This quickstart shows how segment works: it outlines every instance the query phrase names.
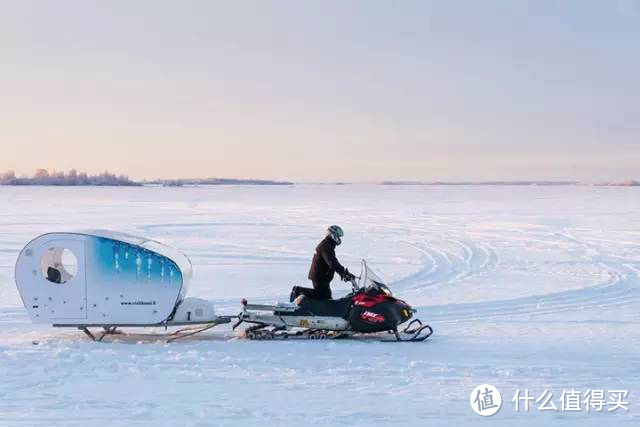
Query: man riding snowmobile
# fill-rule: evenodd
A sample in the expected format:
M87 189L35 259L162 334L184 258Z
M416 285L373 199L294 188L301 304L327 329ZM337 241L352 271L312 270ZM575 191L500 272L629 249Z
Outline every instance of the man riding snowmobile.
M314 298L319 288L330 294L329 283L314 281L315 289L295 288L292 292L292 298L298 293L295 303L251 304L245 299L242 300L242 310L233 328L234 330L244 323L252 324L244 330L244 336L249 339L262 340L297 338L322 339L355 338L368 337L384 341L390 340L419 342L424 341L432 335L434 329L417 319L412 319L416 310L403 300L396 298L390 289L368 266L363 259L360 277L354 278L344 269L343 277L351 277L351 292L343 297L336 299L320 299ZM316 255L322 259L322 242ZM305 296L304 291L312 292L314 297ZM322 264L319 260L317 267Z
M342 266L336 257L335 250L336 246L341 244L341 239L344 235L342 228L336 225L332 225L327 230L326 236L319 244L316 248L312 261L308 277L312 282L314 288L307 288L298 286L294 286L291 292L290 298L290 302L301 296L322 300L331 299L332 295L330 283L333 279L336 271L340 275L341 279L346 282L353 280L355 276Z

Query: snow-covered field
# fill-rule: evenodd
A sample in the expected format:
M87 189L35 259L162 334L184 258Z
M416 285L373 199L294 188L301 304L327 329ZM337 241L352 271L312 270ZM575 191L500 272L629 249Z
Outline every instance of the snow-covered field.
M430 425L639 425L640 419L640 190L636 188L552 187L500 187L338 186L303 185L292 187L108 188L34 188L0 187L0 426L143 426ZM254 301L284 300L292 284L304 284L311 255L327 224L341 224L347 233L337 255L355 272L364 257L401 297L420 309L418 315L437 331L427 343L387 343L336 341L256 342L241 340L202 339L171 343L91 343L79 331L31 325L15 288L12 269L19 250L32 238L45 231L85 228L107 228L145 235L182 249L193 260L195 273L189 295L213 300L220 313L237 314L241 296ZM572 389L584 393L595 390L626 390L629 410L561 412L561 393ZM484 418L472 411L469 400L472 389L486 382L502 392L503 407L494 417ZM537 398L548 389L558 411L539 411L534 401L529 412L516 412L511 400L518 389ZM346 285L336 281L333 293L347 292Z

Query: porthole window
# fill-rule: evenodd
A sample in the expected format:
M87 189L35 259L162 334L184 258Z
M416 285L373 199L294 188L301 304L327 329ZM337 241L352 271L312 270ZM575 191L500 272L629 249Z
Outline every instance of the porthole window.
M57 247L51 247L46 250L41 259L41 267L42 273L46 280L52 283L59 284L69 283L77 273L78 267L78 262L76 256L69 249Z

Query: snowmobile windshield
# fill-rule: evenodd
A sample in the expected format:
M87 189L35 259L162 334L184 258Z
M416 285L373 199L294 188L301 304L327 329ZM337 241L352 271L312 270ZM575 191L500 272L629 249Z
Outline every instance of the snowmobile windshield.
M389 288L377 274L373 272L371 268L367 264L363 259L362 266L362 271L360 279L360 286L366 290L375 290L392 297L392 293Z

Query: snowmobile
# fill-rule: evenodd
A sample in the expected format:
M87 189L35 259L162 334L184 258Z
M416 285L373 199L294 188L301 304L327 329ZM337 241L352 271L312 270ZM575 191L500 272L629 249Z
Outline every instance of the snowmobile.
M363 259L361 275L351 281L352 291L342 298L330 300L318 300L307 297L302 298L299 304L291 303L277 303L273 305L251 304L245 299L242 300L242 310L233 328L234 330L244 323L253 324L245 330L245 338L260 340L284 339L293 337L315 339L331 339L365 337L397 341L424 341L433 334L433 330L429 325L425 325L418 319L411 320L416 310L402 300L395 298L389 288L367 265ZM406 323L405 328L398 328Z

